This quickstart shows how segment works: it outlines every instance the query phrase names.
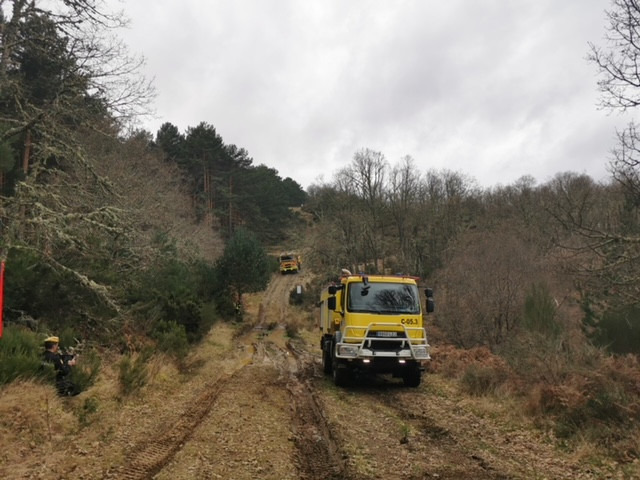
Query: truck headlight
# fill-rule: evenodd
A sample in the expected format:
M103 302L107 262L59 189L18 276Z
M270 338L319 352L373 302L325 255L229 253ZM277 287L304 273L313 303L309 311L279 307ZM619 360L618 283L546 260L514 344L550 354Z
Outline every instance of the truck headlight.
M413 349L414 355L417 357L427 357L427 350L426 346L414 346Z
M355 345L339 345L338 348L338 355L345 356L357 356L359 348L359 347Z

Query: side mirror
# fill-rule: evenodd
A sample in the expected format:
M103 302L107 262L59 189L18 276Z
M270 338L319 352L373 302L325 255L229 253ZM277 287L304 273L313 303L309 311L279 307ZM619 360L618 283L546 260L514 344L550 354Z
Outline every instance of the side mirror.
M433 313L435 310L435 303L433 299L431 298L427 298L426 303L426 309L427 313Z
M328 287L328 293L331 295L335 295L337 292L337 287L332 285Z
M329 310L335 310L336 308L336 297L334 296L327 298L327 306Z
M435 308L435 303L432 297L433 297L433 289L431 288L425 288L426 302L426 313L430 313L434 312Z

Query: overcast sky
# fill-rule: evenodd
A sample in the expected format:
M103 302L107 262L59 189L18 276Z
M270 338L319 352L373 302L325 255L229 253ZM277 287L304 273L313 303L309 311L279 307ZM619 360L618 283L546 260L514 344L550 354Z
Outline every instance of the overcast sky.
M158 94L155 104L156 117L143 125L154 134L162 123L171 122L183 132L203 121L213 125L226 143L247 149L255 163L275 168L283 178L291 177L305 188L319 180L330 181L338 169L350 163L355 152L366 147L383 153L391 166L409 154L421 172L446 169L464 173L484 187L509 184L529 173L541 184L563 171L585 173L597 180L607 180L607 164L616 134L631 118L598 109L597 70L586 59L589 41L603 46L607 0L266 0L156 0L152 3L124 0L116 4L132 22L129 29L120 33L132 52L146 57L146 76L153 78Z

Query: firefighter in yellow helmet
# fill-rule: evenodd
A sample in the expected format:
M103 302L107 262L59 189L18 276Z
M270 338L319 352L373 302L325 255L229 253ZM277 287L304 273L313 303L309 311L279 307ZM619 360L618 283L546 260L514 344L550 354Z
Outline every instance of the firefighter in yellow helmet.
M56 384L57 390L60 395L67 396L77 395L79 392L73 383L70 378L71 369L76 363L76 359L74 355L64 355L59 352L59 338L55 336L50 336L44 340L44 346L43 361L53 365L56 375Z

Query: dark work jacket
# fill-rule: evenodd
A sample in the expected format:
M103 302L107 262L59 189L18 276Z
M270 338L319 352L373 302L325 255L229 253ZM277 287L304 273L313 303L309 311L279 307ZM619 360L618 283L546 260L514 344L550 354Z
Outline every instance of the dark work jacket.
M56 379L60 380L67 376L71 372L71 367L65 362L60 354L52 352L53 351L46 350L43 355L43 358L45 362L53 364L56 374Z

